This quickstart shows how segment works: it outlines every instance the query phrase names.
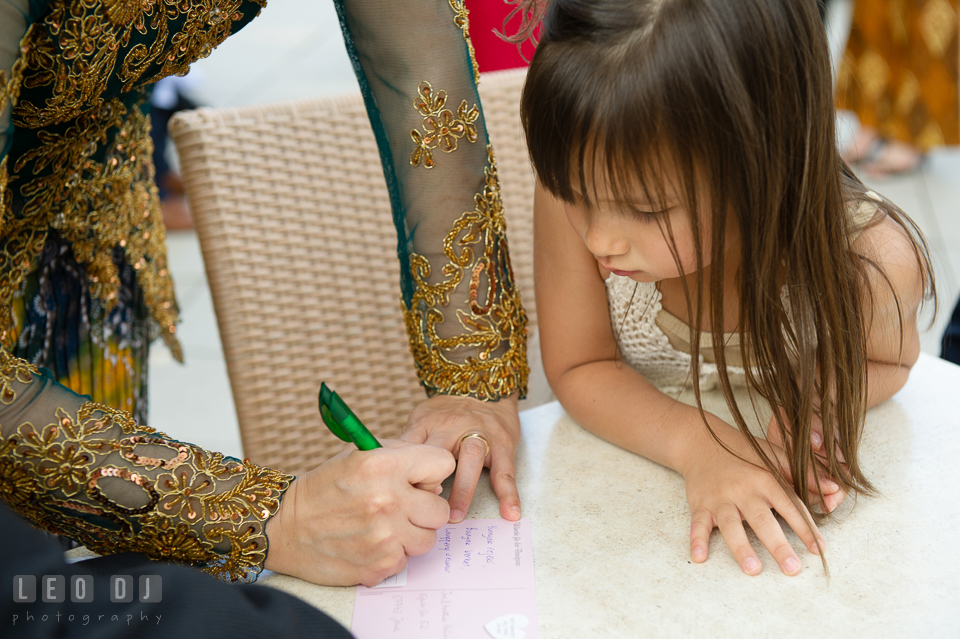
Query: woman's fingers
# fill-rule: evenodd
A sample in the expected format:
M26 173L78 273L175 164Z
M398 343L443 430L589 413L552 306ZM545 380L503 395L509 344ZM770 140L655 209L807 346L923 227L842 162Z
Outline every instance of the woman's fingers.
M460 445L456 473L449 500L450 506L450 523L457 523L463 520L473 498L488 452L488 445L478 438L472 437L461 440Z
M404 497L406 509L409 514L408 520L413 526L428 530L431 534L449 521L450 515L448 502L434 493L413 487L406 491ZM435 543L434 538L430 543Z
M507 450L495 449L491 459L490 473L491 485L500 503L500 513L503 518L512 521L520 520L521 515L520 499L516 483L516 472L514 462Z
M517 394L494 402L485 402L469 397L437 395L425 401L412 412L402 438L409 441L429 444L446 449L457 457L458 463L449 499L451 511L450 522L460 522L466 515L473 498L484 466L491 466L491 484L500 501L502 516L509 520L519 519L520 505L515 478L514 458L520 435L520 425L517 410Z

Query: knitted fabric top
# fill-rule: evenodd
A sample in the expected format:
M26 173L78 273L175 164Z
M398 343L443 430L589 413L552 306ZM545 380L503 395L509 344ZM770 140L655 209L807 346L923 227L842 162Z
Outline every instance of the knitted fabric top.
M660 390L669 393L679 392L686 386L692 386L693 362L691 355L674 347L669 338L659 324L680 322L662 308L661 294L654 283L637 283L627 277L611 274L605 282L612 326L624 361L640 373ZM719 388L719 376L716 364L705 360L703 352L713 352L713 341L710 332L700 332L699 383L702 392ZM743 386L745 377L743 368L727 365L732 385ZM737 333L727 333L727 360L740 361L739 352L734 360L730 350L739 348L729 338L737 338Z
M663 392L677 393L686 387L692 387L692 374L699 369L699 384L702 392L719 388L718 368L715 363L713 338L709 331L700 331L700 345L699 367L694 369L691 354L674 346L689 342L689 327L662 307L661 294L654 283L637 283L627 277L610 274L605 282L611 323L623 360ZM851 245L879 210L875 202L862 202L850 208L850 239ZM725 355L728 362L741 363L739 335L734 332L724 334ZM732 387L745 387L745 370L739 366L727 365ZM781 293L785 305L789 310L789 299L785 287ZM879 202L880 196L869 190L865 195Z

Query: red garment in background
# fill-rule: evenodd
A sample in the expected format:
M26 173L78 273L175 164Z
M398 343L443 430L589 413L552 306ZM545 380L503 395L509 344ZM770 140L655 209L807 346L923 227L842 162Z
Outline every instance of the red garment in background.
M495 32L503 31L503 21L514 6L501 0L464 0L469 13L470 34L476 53L477 62L481 73L527 66L527 63L520 54L516 46L501 39ZM531 44L525 43L523 48L524 54L529 60L532 56L533 48ZM516 16L511 25L515 30L520 21Z

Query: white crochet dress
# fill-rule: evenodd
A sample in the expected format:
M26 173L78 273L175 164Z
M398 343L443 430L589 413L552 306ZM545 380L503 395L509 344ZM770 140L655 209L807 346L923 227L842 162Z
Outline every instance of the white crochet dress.
M654 283L638 283L626 277L610 274L606 282L607 299L614 334L618 336L618 344L623 360L640 373L660 390L671 394L692 387L692 356L675 348L656 322L657 316L662 310L661 294ZM716 364L705 362L701 355L699 369L699 382L702 392L719 388L719 379ZM728 365L727 369L733 385L743 386L744 369ZM712 343L708 334L701 334L701 348Z

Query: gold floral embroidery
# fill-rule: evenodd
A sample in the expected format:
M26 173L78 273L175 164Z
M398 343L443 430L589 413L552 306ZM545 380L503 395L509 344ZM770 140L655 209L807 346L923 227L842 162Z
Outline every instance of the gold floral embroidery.
M38 374L39 370L35 366L0 349L0 402L8 405L15 401L17 395L15 383L26 384L32 380L34 374Z
M193 564L202 564L207 562L212 551L212 544L203 539L198 537L188 524L167 518L154 515L148 518L137 538L137 545L142 545L145 549L145 554L155 559L164 559Z
M127 413L86 401L73 413L59 407L50 422L42 426L22 422L12 436L0 442L0 495L15 511L46 530L71 537L102 554L130 551L142 552L155 559L172 559L197 565L225 580L247 580L260 571L267 552L264 522L277 512L282 494L294 478L277 471L230 458L170 439L161 433L138 425ZM12 383L23 383L22 375L12 366L0 370Z
M102 105L95 118L90 112L80 116L61 134L44 131L38 133L39 145L19 156L13 172L21 177L22 215L4 226L3 241L6 249L0 255L0 271L6 280L0 288L0 301L12 299L45 244L47 228L54 228L72 244L76 261L86 266L91 295L103 301L108 311L116 302L119 277L111 255L116 245L123 247L127 260L136 270L145 301L154 318L163 328L162 334L177 358L182 358L174 333L178 317L172 283L167 270L164 242L165 233L150 160L152 152L148 120L137 104L128 109L118 98ZM10 347L14 338L10 317L4 317L5 346ZM39 176L30 179L26 174L28 169ZM102 161L95 159L103 148Z
M204 528L205 538L212 542L220 544L229 543L229 550L222 554L218 555L219 569L223 570L222 566L247 565L261 565L265 562L267 548L266 543L266 537L263 531L263 525L258 522L251 522L243 526L235 528L219 524L210 524Z
M49 228L55 229L72 244L77 262L85 266L92 295L110 310L117 300L118 275L111 256L115 246L122 246L127 262L134 268L147 305L177 359L183 358L175 335L178 312L166 263L163 223L150 160L152 152L148 121L140 106L148 99L144 87L165 76L186 73L191 62L207 55L235 29L238 22L248 20L265 5L265 0L200 0L188 3L172 0L52 0L43 19L33 24L22 41L21 52L10 78L0 77L0 109L10 106L17 131L10 157L0 161L0 307L8 307L43 249ZM0 344L11 348L15 335L11 317L0 317Z
M462 32L467 47L475 82L479 82L480 77L479 68L476 59L476 53L469 34L469 20L468 16L469 12L465 4L464 0L448 0L450 6L454 13L454 23Z
M13 452L18 442L17 437L13 437L0 444L0 498L13 507L20 506L32 500L33 496L39 493L41 489L34 475L19 461L13 458Z
M432 393L470 395L485 400L502 398L518 391L525 395L528 373L525 349L526 318L511 268L507 249L506 230L495 160L492 149L488 144L488 165L485 169L485 187L475 198L475 209L462 214L444 239L444 252L448 260L442 271L446 278L436 283L429 282L433 267L423 255L411 254L411 271L416 287L410 307L403 309L413 352L422 384ZM436 327L446 319L441 308L449 305L451 293L464 281L465 273L469 273L469 312L458 308L457 319L464 332L452 337L440 337Z
M478 140L478 133L476 123L479 116L479 108L475 105L469 109L466 99L460 103L456 115L445 107L447 99L447 92L441 89L435 93L430 83L423 80L418 87L418 96L414 101L414 106L423 117L422 124L423 132L415 129L409 133L416 146L410 156L410 164L416 168L422 163L426 169L434 168L435 162L431 151L438 148L445 153L451 153L457 149L459 139L464 138L472 144Z
M43 28L36 30L28 45L25 86L31 89L49 87L48 95L40 107L26 100L18 107L20 119L26 127L37 128L73 120L89 109L99 109L116 80L123 81L121 92L126 93L166 76L188 72L190 63L207 55L231 33L234 22L244 17L241 10L248 0L205 0L187 3L177 0L85 0L77 1L53 0L42 23ZM259 8L265 7L265 0L253 0Z
M212 492L214 487L213 479L203 474L198 475L190 466L181 466L176 473L163 475L158 478L157 487L168 494L159 501L159 510L164 513L181 517L189 521L193 521L203 516L203 503L201 497Z
M86 481L86 468L92 460L91 456L80 450L79 446L71 444L57 444L46 448L44 458L37 465L37 472L47 488L59 488L67 495L75 495Z
M191 62L204 56L266 4L262 0L52 0L44 17L29 28L9 77L0 74L0 111L10 108L16 132L10 154L0 159L0 308L10 308L53 229L71 243L76 261L85 267L92 295L109 309L117 301L118 275L111 256L118 245L136 274L147 305L176 357L181 357L174 333L178 314L165 258L164 231L150 158L153 148L143 107L149 96L145 87L163 76L186 73ZM152 557L193 563L226 580L249 579L261 570L267 547L263 523L275 513L292 477L178 442L137 423L128 413L87 401L73 412L58 408L47 423L20 423L11 437L0 441L0 496L24 517L47 530L73 538L102 554L135 550ZM10 405L41 371L0 348L0 404ZM0 344L11 347L15 334L12 315L0 313Z

